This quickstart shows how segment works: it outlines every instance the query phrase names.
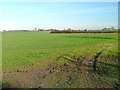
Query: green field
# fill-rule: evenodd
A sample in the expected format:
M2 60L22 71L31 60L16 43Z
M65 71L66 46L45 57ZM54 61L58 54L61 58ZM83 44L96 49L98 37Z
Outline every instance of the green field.
M103 49L110 46L114 46L114 45L118 44L118 35L116 34L51 34L48 32L3 32L2 35L2 68L4 73L3 74L3 80L4 82L8 82L11 86L16 87L38 87L40 84L40 87L87 87L87 86L78 84L81 82L87 83L87 82L83 80L79 79L84 77L84 72L83 73L83 77L81 73L72 72L72 68L76 67L77 64L72 64L68 62L70 61L66 59L64 58L69 58L78 57L86 64L89 62L96 52L98 52ZM109 87L112 87L110 83L114 81L118 82L117 81L117 69L117 60L118 56L117 55L118 51L116 46L116 48L111 48L110 50L106 50L103 54L102 53L98 60L99 61L97 64L98 68L97 68L99 72L95 73L96 76L102 84L104 88L105 86ZM53 68L54 67L56 71L56 73L51 73L47 78L41 79L39 78L39 80L37 79L37 75L39 76L38 72L35 77L31 75L37 72L39 68L39 71L40 71ZM71 75L73 83L61 84L57 86L56 85L57 80L60 79L64 81L65 75L67 78L67 74L68 74L71 73L70 75ZM69 67L70 66L68 70L68 73L64 72L59 72L60 67L59 66L67 63ZM88 83L95 82L96 79L93 78L92 81L89 77L88 82ZM26 73L17 71L19 70L28 70L28 72ZM112 73L113 71L112 77L107 76L105 76L110 74L112 69ZM44 85L41 85L39 81L40 81L44 83ZM95 87L93 86L88 84L88 87ZM87 69L82 66L84 71ZM16 81L17 80L18 80L19 84L15 83ZM63 58L59 58L61 59L57 60L59 57L65 57ZM114 65L116 67L111 67L110 65ZM23 77L25 77L24 75L30 76L25 78ZM24 82L27 78L28 82ZM108 72L105 75L104 72ZM106 83L107 81L107 84L103 84Z

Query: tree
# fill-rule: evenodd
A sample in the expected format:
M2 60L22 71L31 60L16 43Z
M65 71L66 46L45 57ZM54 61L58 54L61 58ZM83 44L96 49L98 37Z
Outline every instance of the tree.
M87 30L88 29L84 29L85 33Z
M35 31L37 31L37 28L35 28Z
M70 31L73 29L69 28L66 30Z
M6 32L6 30L3 30L3 32Z
M117 30L113 27L111 27L111 30Z

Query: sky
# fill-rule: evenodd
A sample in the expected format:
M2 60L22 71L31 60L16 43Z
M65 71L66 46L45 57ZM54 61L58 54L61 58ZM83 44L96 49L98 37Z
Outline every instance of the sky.
M40 28L49 29L53 28L54 29L65 29L69 28L76 29L101 29L105 27L113 27L117 28L118 26L118 3L116 2L1 2L0 5L0 30L14 30L27 29L31 30L35 28Z

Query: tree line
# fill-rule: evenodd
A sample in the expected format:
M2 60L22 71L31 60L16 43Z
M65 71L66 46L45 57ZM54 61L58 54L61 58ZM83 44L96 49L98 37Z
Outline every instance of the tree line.
M118 30L113 27L109 28L104 28L100 30L86 30L88 29L80 30L73 30L70 28L66 30L53 30L49 33L119 33L120 31L120 30Z

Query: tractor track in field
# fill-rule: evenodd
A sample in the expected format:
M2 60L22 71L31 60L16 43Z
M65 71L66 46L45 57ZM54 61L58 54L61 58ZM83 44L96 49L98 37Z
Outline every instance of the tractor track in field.
M21 70L17 70L12 72L3 72L3 78L6 78L4 79L9 80L8 83L9 84L4 84L3 87L22 88L55 88L53 87L60 88L64 87L73 88L103 88L103 87L107 88L112 88L111 84L110 83L106 83L106 84L99 81L99 75L95 72L89 67L89 59L85 57L82 58L78 57L67 58L62 56L61 56L56 59L57 60L59 60L61 58L68 60L68 63L65 63L59 66L52 66L52 64L48 65L48 67L44 69L37 68Z

